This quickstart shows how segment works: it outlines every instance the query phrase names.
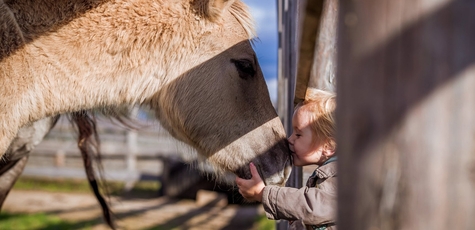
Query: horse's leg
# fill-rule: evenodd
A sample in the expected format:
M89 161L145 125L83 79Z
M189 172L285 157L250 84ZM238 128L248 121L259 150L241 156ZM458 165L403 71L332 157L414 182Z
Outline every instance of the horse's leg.
M8 151L0 162L0 208L13 185L21 174L27 162L29 154L37 144L39 144L43 138L54 126L59 117L60 116L50 117L42 119L20 129L17 136L13 140Z
M7 159L7 162L3 161L0 164L0 210L8 194L12 187L23 171L28 159L28 155L26 155L19 159L11 161Z

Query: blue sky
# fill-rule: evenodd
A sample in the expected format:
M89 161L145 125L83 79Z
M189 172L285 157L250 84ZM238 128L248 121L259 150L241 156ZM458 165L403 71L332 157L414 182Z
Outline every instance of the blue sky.
M277 65L278 36L277 25L277 11L276 0L243 0L249 7L256 23L257 35L259 39L255 42L254 47L257 57L267 83L274 106L277 100L277 76L278 72Z

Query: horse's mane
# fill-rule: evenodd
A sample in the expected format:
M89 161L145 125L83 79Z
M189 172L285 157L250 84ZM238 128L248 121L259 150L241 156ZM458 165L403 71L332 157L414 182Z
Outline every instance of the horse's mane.
M240 1L235 1L231 6L229 10L230 12L238 21L243 27L246 32L247 33L250 40L254 39L256 37L255 24L255 23L250 13L249 7Z

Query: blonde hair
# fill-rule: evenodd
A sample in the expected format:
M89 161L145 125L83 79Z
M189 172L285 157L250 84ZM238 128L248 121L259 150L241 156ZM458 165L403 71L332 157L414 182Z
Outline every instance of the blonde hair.
M315 135L314 138L314 142L318 139L326 141L329 146L332 150L336 150L335 131L335 120L336 98L335 94L327 91L313 89L315 90L307 90L305 100L296 105L295 112L299 110L306 111L309 119L310 127Z

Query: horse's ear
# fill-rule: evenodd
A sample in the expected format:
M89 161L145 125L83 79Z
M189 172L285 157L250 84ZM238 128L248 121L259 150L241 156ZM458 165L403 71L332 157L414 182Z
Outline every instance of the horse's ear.
M231 5L232 5L235 0L194 0L193 2L193 6L195 11L198 15L199 17L203 17L211 21L216 21L224 10Z

